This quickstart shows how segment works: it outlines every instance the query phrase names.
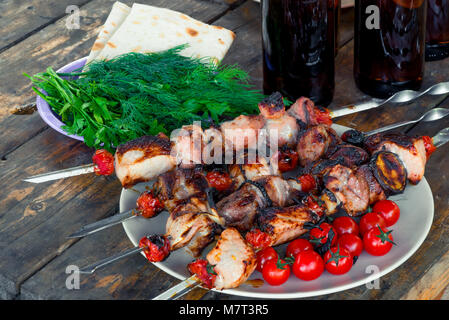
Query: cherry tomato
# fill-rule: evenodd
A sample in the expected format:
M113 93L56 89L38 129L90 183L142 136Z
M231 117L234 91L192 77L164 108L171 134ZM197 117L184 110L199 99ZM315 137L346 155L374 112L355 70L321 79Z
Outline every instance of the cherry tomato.
M191 274L195 274L201 281L203 285L210 289L212 288L216 278L216 275L211 265L209 265L208 261L203 259L198 259L188 264L188 269Z
M361 238L357 235L355 234L348 233L340 236L338 238L337 244L342 248L343 248L347 249L350 253L352 257L357 257L362 253L363 249L363 242Z
M316 252L312 250L305 250L307 251L302 251L297 254L292 269L295 276L302 280L309 281L316 279L323 273L324 269L324 262L321 256Z
M268 247L261 250L256 253L257 263L256 270L260 272L262 272L264 266L266 262L270 260L274 260L277 261L279 257L278 256L277 252L272 247Z
M282 259L276 260L268 260L265 264L263 268L262 275L265 281L269 284L273 286L277 286L282 284L286 282L290 276L291 270L290 266Z
M232 185L232 180L229 175L228 173L219 171L212 171L207 173L206 178L210 186L218 190L219 191L225 191L229 189Z
M322 107L317 107L316 109L315 107L314 113L316 117L317 122L320 124L324 124L329 126L332 125L332 119L330 114L330 110L326 108Z
M330 225L329 223L324 222L322 223L321 223L319 227L316 227L310 230L310 242L314 243L315 244L323 244L327 242L328 240L329 234L332 229L333 235L333 237L331 241L331 246L333 246L337 241L337 234L335 228Z
M400 216L400 210L396 203L390 200L381 200L377 202L376 202L373 207L373 211L378 213L384 218L386 223L386 227L389 227L395 224L398 220Z
M312 175L308 174L301 175L298 179L301 185L301 191L305 192L309 192L315 189L316 187L316 183L315 179Z
M278 163L278 167L281 172L285 172L290 171L296 168L298 163L299 157L298 153L292 149L288 149L283 151L279 151Z
M303 202L307 207L319 216L321 217L325 213L325 209L321 206L320 205L312 196L308 196Z
M424 144L424 145L426 152L426 156L428 160L429 158L434 151L436 150L436 148L433 143L432 138L428 136L424 136L422 137Z
M158 262L163 260L169 255L170 251L170 243L168 239L164 236L158 235L152 235L148 236L145 236L139 240L139 247L144 248L143 252L148 260L151 262Z
M349 251L341 246L337 245L337 246L332 247L324 254L325 267L328 272L335 275L340 275L348 272L352 268L353 262L353 258Z
M145 218L150 218L156 215L164 209L164 207L161 203L159 199L150 191L146 191L141 194L137 200L137 210L140 211L141 215Z
M245 238L248 243L249 243L257 250L263 249L272 245L272 240L270 236L266 233L261 231L261 230L256 228L246 233Z
M114 156L106 150L104 149L100 149L95 151L95 153L92 158L93 163L95 164L94 171L97 175L110 175L114 173Z
M382 227L387 227L386 222L384 218L379 214L375 212L370 212L368 213L367 213L360 219L359 226L360 233L362 237L366 234L369 230L378 225Z
M357 223L352 218L345 216L341 216L343 217L339 217L335 218L332 224L336 231L338 236L340 236L344 234L353 234L358 235L359 233L359 227Z
M291 257L296 258L297 254L300 252L308 250L314 250L313 246L309 241L305 239L300 238L295 240L294 240L289 243L286 250L286 257Z
M377 226L379 227L373 228L366 233L363 238L363 242L365 250L370 254L374 256L382 256L389 252L394 244L393 240L393 236L391 234L392 231L388 231L386 228Z

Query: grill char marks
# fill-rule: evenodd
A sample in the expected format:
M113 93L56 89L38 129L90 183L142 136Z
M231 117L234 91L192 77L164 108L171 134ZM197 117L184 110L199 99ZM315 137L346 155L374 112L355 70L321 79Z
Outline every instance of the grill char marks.
M361 166L356 170L356 175L359 176L367 181L369 189L370 196L368 197L370 198L369 203L371 205L378 201L386 199L386 197L385 193L383 189L377 180L374 176L371 168L370 165L366 164Z
M412 184L417 184L423 177L427 160L427 156L423 138L411 137L404 135L392 133L388 134L379 134L368 137L365 142L366 148L373 154L379 151L388 151L396 154L403 163L407 171L407 177Z
M285 112L285 108L282 95L278 92L276 92L271 95L260 102L258 105L261 115L266 119L268 119L279 118L283 116Z
M361 177L355 174L355 172L351 169L342 165L337 165L330 169L323 178L323 181L326 188L334 194L338 201L342 203L342 207L350 216L355 216L367 210L369 203L369 187L367 181Z
M369 155L364 149L348 144L340 144L337 149L329 158L330 160L341 159L342 164L348 167L357 167L365 163L369 160Z
M145 136L128 142L119 146L115 154L115 169L116 175L124 188L128 188L140 182L145 182L153 179L164 172L171 171L175 166L175 161L170 154L172 145L168 138L162 134L155 136Z
M308 230L304 228L304 224L308 222L315 223L318 219L317 215L315 214L305 206L301 204L282 208L280 207L271 207L260 210L257 216L257 223L260 229L271 237L272 244L270 245L275 246L290 241L302 235Z
M391 152L385 151L381 151L374 154L370 162L370 166L374 175L381 186L388 194L388 195L401 193L405 190L407 179L407 171L404 165L400 159L397 155Z
M300 164L303 166L307 166L323 157L333 154L336 150L337 146L341 143L341 140L337 134L334 130L324 125L318 125L308 129L302 133L299 139L297 146L297 150L299 157Z

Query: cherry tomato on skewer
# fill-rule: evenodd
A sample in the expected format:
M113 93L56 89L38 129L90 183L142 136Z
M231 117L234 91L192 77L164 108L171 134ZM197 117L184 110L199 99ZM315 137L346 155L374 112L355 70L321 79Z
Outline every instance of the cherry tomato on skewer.
M170 251L170 243L168 239L164 236L158 235L151 235L142 237L139 242L139 247L144 249L143 251L147 259L151 262L158 262L162 261L169 255Z
M278 167L281 172L285 172L293 170L297 167L299 159L299 156L297 152L291 149L286 149L288 150L279 151L278 160Z
M315 179L312 175L308 174L301 175L298 179L301 185L301 188L303 192L309 192L315 189L316 187L316 183Z
M216 277L216 275L214 271L212 266L209 264L207 260L202 259L198 259L188 264L188 269L191 274L194 274L199 278L203 285L210 289L213 288Z
M252 245L254 249L259 250L269 247L272 243L272 241L269 235L259 229L255 228L255 229L250 230L245 236L246 241Z
M137 204L137 210L140 211L141 215L146 218L150 218L156 215L164 209L164 207L158 198L150 191L144 191L139 197L136 202Z
M212 171L207 173L206 178L210 186L218 190L219 191L225 191L229 189L232 185L232 180L229 175L228 173L219 171Z
M95 165L94 172L98 175L110 175L114 173L114 156L106 150L104 149L98 149L100 150L96 150L95 154L93 155L92 160Z

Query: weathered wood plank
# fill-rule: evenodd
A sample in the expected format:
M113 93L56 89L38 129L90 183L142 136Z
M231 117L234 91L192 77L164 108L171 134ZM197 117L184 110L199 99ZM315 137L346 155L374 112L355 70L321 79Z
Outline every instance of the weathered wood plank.
M0 16L2 27L0 31L0 52L1 52L26 38L31 34L35 32L63 17L66 13L66 8L71 5L81 6L92 0L66 0L53 2L50 6L48 1L42 0L8 0L0 2Z
M3 285L0 292L1 297L13 297L18 294L21 284L50 261L74 244L77 240L67 240L66 236L83 225L116 212L121 188L115 177L108 179L87 175L40 185L33 185L20 181L24 177L41 172L46 172L89 162L92 151L81 143L61 135L52 130L43 130L47 126L35 115L28 117L21 117L22 121L15 121L12 126L9 120L17 117L7 117L1 122L2 130L0 137L2 144L0 154L8 153L6 159L0 162L2 177L0 184L1 190L9 190L0 195L1 210L0 215L0 281ZM0 65L2 69L0 95L7 106L12 106L32 94L26 79L19 74L23 71L33 73L43 70L49 65L58 67L87 54L99 28L110 10L111 2L106 0L94 0L81 8L81 30L66 30L64 18L40 31L0 55ZM166 0L146 1L146 3L178 10L204 21L215 18L228 9L227 5L193 0L174 2ZM34 135L34 139L28 140L29 135ZM18 53L28 52L28 56ZM16 129L22 127L23 133Z

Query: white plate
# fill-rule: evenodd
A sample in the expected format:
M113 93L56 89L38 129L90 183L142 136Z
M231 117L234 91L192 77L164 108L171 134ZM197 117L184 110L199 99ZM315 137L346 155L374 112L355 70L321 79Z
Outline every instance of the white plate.
M394 240L397 245L393 247L389 253L381 257L375 257L363 252L354 266L347 274L337 276L324 272L318 279L311 281L303 281L298 279L292 274L286 284L276 287L265 284L257 288L243 283L239 288L220 291L224 293L247 297L268 298L301 298L322 295L341 291L369 283L392 271L403 263L418 249L425 239L430 229L433 220L434 210L433 195L427 182L424 177L421 182L415 186L409 184L404 193L390 198L397 203L401 211L400 220L392 227ZM125 231L134 246L137 246L140 239L147 234L164 234L168 212L163 212L156 217L151 219L137 218L126 221L122 224ZM167 260L155 264L158 268L183 281L189 274L186 266L194 259L183 248L171 253ZM135 191L123 188L120 199L120 212L134 208L139 194ZM142 183L133 188L143 192L151 183ZM347 128L337 125L333 126L339 134L343 133ZM255 271L249 279L262 279L261 273ZM206 254L212 248L212 244L205 250Z

